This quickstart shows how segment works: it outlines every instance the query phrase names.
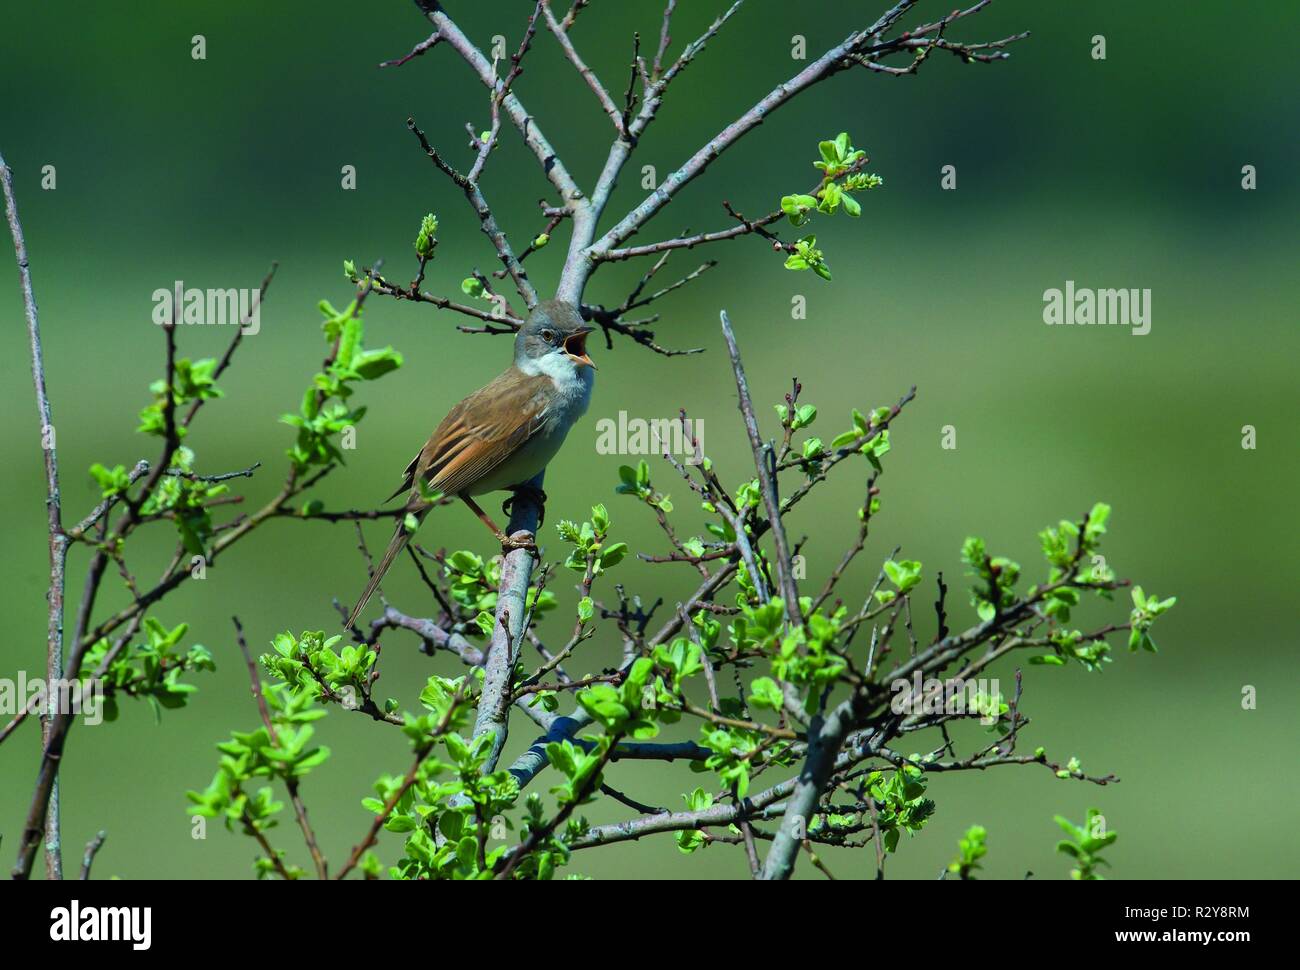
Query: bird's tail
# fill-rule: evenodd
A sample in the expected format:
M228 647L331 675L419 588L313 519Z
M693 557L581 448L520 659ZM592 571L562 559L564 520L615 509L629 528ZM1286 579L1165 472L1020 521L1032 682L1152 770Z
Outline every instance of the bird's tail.
M404 517L398 521L396 530L383 556L374 570L368 583L356 605L348 618L346 626L350 629L358 617L409 540L412 532L407 530ZM417 519L423 519L423 512L416 512Z

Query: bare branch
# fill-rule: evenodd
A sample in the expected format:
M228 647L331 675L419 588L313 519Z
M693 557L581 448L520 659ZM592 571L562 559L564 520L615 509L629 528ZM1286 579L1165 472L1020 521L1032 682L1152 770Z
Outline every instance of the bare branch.
M501 106L524 139L525 143L538 160L548 178L569 206L583 205L583 194L563 163L532 117L513 93L509 93L502 99ZM446 12L438 0L416 0L419 6L434 26L444 42L453 48L472 69L484 85L494 92L505 86L504 82L496 76L492 64L466 36Z
M46 481L46 505L50 570L49 574L46 672L47 684L57 684L63 680L63 622L66 556L69 539L62 527L60 489L55 435L46 383L39 319L24 236L12 183L12 171L0 155L0 181L3 187L7 219L15 250L26 319ZM55 725L54 692L50 693L49 708L42 722L42 744L44 753L35 793L20 840L19 855L13 874L18 878L28 877L44 829L46 873L48 879L62 879L62 870Z
M169 469L164 473L169 477L181 478L190 481L209 483L217 483L243 477L252 478L255 471L263 464L259 461L248 468L236 471L211 475L200 475L193 472L180 469Z
M512 332L522 323L522 319L514 316L497 316L491 311L455 302L448 298L436 296L416 289L403 288L379 276L375 275L373 288L376 293L398 299L431 304L440 309L445 309L491 323L511 328ZM501 273L506 274L504 268Z
M598 223L611 197L616 181L640 136L653 119L669 81L703 48L704 44L739 7L743 0L736 0L726 13L717 19L707 33L688 46L669 71L646 91L641 108L634 119L611 145L606 161L598 178L589 203L575 212L573 233L556 296L575 303L580 301L588 279L598 262L600 249L593 251L592 243Z
M574 0L569 10L561 22L561 28L566 32L571 28L581 11L589 5L590 0Z
M730 229L678 237L640 246L620 248L607 251L599 256L599 261L606 262L618 261L680 249L690 249L700 245L733 239L759 232L766 226L781 219L785 213L777 210L755 220L748 220L730 208L729 203L723 202L728 211L741 224ZM770 239L777 239L772 233L760 233ZM778 248L785 248L785 244L778 243Z
M230 365L234 354L241 342L247 325L251 320L251 316L261 305L278 268L278 262L272 262L259 287L256 299L241 318L231 340L213 372L213 381L218 380ZM188 428L203 405L206 398L199 397L192 404L180 423L182 427Z
M738 401L750 443L761 491L767 511L777 555L776 569L781 588L787 620L793 627L802 626L797 590L794 582L789 549L785 535L776 474L775 461L770 446L765 446L759 433L746 378L734 334L726 310L720 314L722 330L727 344L738 392Z
M813 85L857 63L854 57L858 55L879 57L896 50L912 50L938 41L921 42L907 36L882 43L880 39L917 0L901 0L870 27L854 32L790 79L777 86L742 115L723 129L676 170L668 175L649 196L591 246L589 256L596 261L621 244L657 213L687 184L704 172L710 164L766 119L771 113ZM970 15L985 7L990 0L982 1L945 19L944 23ZM653 115L653 110L646 112L661 96L663 90L656 90L648 97L638 122ZM661 85L669 81L678 68L676 63L660 80ZM937 23L921 30L939 30ZM996 43L1010 43L1022 34ZM640 134L635 123L631 135Z
M531 617L526 603L534 562L533 551L518 547L507 553L502 561L494 628L484 661L484 679L474 730L475 739L487 733L493 736L492 750L483 769L485 773L493 771L508 734L508 713L511 701L510 684L518 647ZM510 521L506 531L510 537L518 539L536 536L542 512L540 493L543 475L539 475L530 483L534 488L517 492L511 507Z
M549 29L555 37L568 60L581 76L595 95L603 111L610 119L619 135L624 132L622 115L612 97L594 72L582 59L567 34L555 17L549 5L549 0L542 0L542 4Z
M407 118L407 127L415 134L426 154L463 192L478 216L482 230L492 242L499 258L514 282L519 293L530 310L539 302L538 294L527 276L527 271L516 258L504 233L500 228L477 183L458 172L444 160L411 118Z
M675 11L677 0L667 0L661 27L659 44L653 62L651 73L652 80L657 81L661 75L663 59L671 42L670 27L672 17Z
M89 879L92 865L94 860L107 838L106 831L101 830L87 844L84 851L79 879L85 881Z
M490 107L491 121L488 136L481 139L470 129L471 133L478 145L477 156L468 177L471 182L477 183L489 156L497 143L500 129L500 111L502 102L509 92L512 84L523 71L522 62L524 56L528 51L536 30L536 22L543 5L543 0L538 0L527 22L524 36L516 52L511 57L511 68L500 86L493 90L490 97Z
M840 704L825 719L819 714L814 718L810 727L808 748L803 767L798 776L775 838L764 864L762 878L766 880L784 880L790 877L802 839L832 772L845 739L856 726L865 709L865 697L856 690L851 697Z
M416 44L410 52L402 57L385 61L378 64L380 68L401 66L416 57L421 56L437 44L440 38L440 34L436 31L425 40Z

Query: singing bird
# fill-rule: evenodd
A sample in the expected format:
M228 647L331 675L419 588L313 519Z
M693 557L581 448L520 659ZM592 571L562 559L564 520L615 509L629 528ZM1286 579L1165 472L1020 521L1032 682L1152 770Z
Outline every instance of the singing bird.
M471 497L498 490L521 490L544 469L558 451L571 427L588 410L595 366L586 352L586 337L594 329L584 324L576 306L558 301L543 301L534 308L515 338L513 363L504 373L453 407L406 469L402 484L389 499L410 492L394 535L346 624L351 627L410 538L405 516L412 515L420 522L432 506L425 496L434 491L462 499L506 549L535 547L532 540L515 540L503 533Z

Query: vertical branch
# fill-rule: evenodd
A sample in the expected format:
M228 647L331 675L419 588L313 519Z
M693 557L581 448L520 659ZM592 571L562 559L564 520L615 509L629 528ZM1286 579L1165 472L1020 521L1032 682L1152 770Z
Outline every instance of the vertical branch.
M12 870L13 878L29 878L42 827L47 830L47 872L51 867L49 855L58 856L58 771L75 714L69 705L62 709L52 706L44 735L43 754L20 843L19 856ZM65 670L69 680L78 678L85 653L99 638L129 619L142 617L148 607L190 573L176 570L173 562L164 580L109 620L87 633L94 602L109 558L102 546L90 562L71 649ZM172 458L181 445L175 406L175 313L163 328L166 338L166 374L164 384L164 443L159 463L149 471L147 464L138 477L147 476L137 499L123 493L122 502L126 507L109 541L114 543L125 537L139 522L144 503L170 469ZM66 548L71 539L62 529L51 535L52 576L50 594L51 649L62 663L62 613ZM35 327L35 303L30 298L30 279L26 272L26 254L12 201L12 188L8 170L0 160L10 221L20 251L19 260L24 279L33 336L34 370L38 375L38 400L44 400L43 367L39 354L39 331ZM210 561L223 544L228 545L271 513L267 508L215 543ZM53 465L51 527L52 531L58 519L57 465L50 448L47 455L47 470ZM119 644L123 646L138 629L134 623ZM93 518L77 528L79 532L93 524ZM282 493L271 508L284 501L288 493ZM56 626L59 643L56 651L53 647ZM44 401L43 413L48 416L48 400Z
M847 736L856 727L862 694L856 693L823 718L819 713L810 724L806 757L764 865L762 878L766 880L784 880L789 878L819 800L828 783L837 758Z
M29 337L33 377L46 475L46 506L48 519L50 574L48 591L47 664L48 708L42 723L43 771L49 760L48 752L53 735L57 688L63 677L63 620L66 554L69 540L62 527L57 455L45 375L37 306L35 300L24 236L13 191L11 170L0 155L0 180L3 184L6 214L15 249ZM52 767L45 799L40 797L42 785L38 785L37 797L21 837L19 863L23 876L28 876L43 822L45 838L46 874L49 879L62 879L57 767Z
M527 596L534 564L533 551L523 548L510 550L503 558L493 633L484 661L484 681L474 728L475 739L490 732L493 736L492 750L484 767L485 774L494 771L508 735L508 714L511 703L511 680L515 662L514 649L522 639L527 618ZM539 497L542 479L540 474L530 483L538 492L526 488L516 492L506 533L514 539L526 533L536 537L542 511Z
M91 868L95 857L102 847L107 837L106 831L101 830L87 844L84 851L79 879L83 881L89 880Z
M595 95L603 111L610 119L617 132L624 132L622 116L613 98L594 72L583 60L565 31L549 6L549 0L543 0L542 6L548 26L569 61Z
M828 782L845 739L857 726L862 716L865 696L857 691L826 715L819 711L809 725L807 754L761 873L765 880L787 880L793 872L795 859L804 843L809 824ZM776 549L776 567L787 619L792 626L802 625L787 538L785 534L777 488L775 454L770 446L762 442L737 344L727 313L720 313L721 324L736 380L739 408L743 416Z
M658 81L661 75L664 57L671 42L670 27L676 4L676 0L668 0L663 16L658 47L653 62L651 77L654 81Z
M470 127L470 133L478 143L477 157L467 177L472 182L477 183L489 156L496 146L500 130L501 116L501 104L514 81L523 72L522 61L530 47L544 0L539 0L528 20L524 36L517 50L511 57L511 67L500 87L492 90L489 100L490 106L491 122L487 137L482 139Z
M775 467L770 448L764 444L760 436L746 379L734 334L727 313L722 311L720 319L738 389L738 404L744 420L753 455L756 471L769 520L776 550L776 570L788 622L795 627L802 624L799 608L798 594L793 575L791 557L782 519L776 479Z

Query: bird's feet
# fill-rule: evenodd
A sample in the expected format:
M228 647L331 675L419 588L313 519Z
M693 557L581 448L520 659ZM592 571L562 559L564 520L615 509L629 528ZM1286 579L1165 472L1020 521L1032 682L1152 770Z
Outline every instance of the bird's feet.
M507 555L512 551L519 549L527 549L535 559L540 560L540 554L535 542L535 537L531 534L525 533L519 538L507 535L502 532L497 532L496 537L500 541L503 555Z
M538 524L539 528L544 524L545 510L547 499L546 493L542 489L526 484L511 489L512 494L505 499L502 504L502 510L503 514L509 515L512 507L516 499L523 495L530 497L539 505L539 519Z

